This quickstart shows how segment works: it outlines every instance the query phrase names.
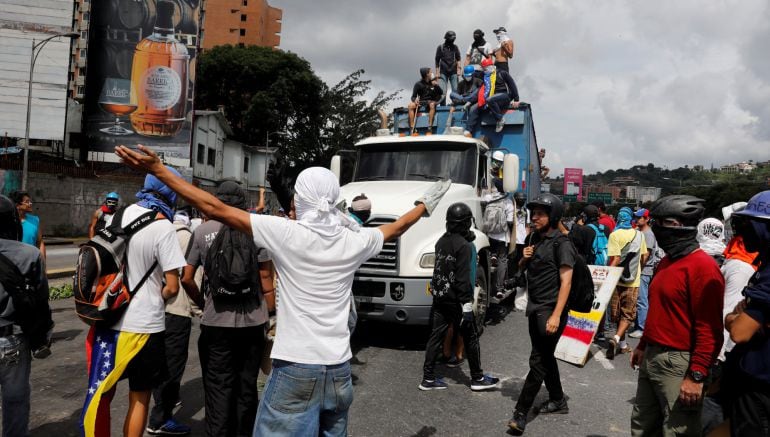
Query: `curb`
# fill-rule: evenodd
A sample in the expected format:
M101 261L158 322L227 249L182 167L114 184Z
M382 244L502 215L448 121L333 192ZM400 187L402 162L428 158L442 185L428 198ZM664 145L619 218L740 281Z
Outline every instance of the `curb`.
M74 275L75 271L73 268L65 268L63 269L59 269L47 270L47 279L53 279L62 278Z
M74 240L70 239L64 239L55 238L51 239L44 239L43 242L44 242L46 246L67 245L73 244Z

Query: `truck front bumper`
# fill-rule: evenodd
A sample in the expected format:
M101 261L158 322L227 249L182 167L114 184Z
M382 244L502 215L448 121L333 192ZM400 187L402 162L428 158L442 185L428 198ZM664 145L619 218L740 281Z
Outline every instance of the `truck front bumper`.
M353 292L356 303L359 318L363 320L373 320L398 323L410 325L425 325L429 323L432 298L428 290L429 278L410 278L356 277L353 286Z

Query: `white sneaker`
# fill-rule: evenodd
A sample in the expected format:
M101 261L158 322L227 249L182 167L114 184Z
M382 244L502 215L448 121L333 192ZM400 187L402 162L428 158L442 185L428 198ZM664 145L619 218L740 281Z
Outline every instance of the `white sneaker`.
M631 338L641 338L643 335L643 331L641 330L636 330L632 332L627 335Z

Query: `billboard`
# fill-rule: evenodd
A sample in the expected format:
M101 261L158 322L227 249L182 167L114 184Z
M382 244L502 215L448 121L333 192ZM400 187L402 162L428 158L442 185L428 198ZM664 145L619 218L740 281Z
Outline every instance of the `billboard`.
M601 201L608 205L612 204L613 200L612 193L600 192L593 192L588 194L588 202Z
M21 138L25 137L30 60L33 40L37 43L54 35L72 32L73 12L73 0L34 0L21 2L17 0L0 0L0 76L3 80L0 95L0 137ZM30 115L30 139L63 141L67 104L67 88L70 60L71 39L67 37L53 38L40 49L34 69Z
M106 0L92 3L84 117L86 140L90 151L112 151L116 145L146 144L167 157L189 159L190 152L195 66L200 0Z
M564 168L564 186L563 195L576 195L578 200L582 200L583 169L578 168Z

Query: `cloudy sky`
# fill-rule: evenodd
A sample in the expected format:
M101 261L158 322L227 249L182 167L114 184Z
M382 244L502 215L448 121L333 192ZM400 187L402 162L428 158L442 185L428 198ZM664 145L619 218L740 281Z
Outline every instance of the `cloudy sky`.
M653 162L658 166L703 165L770 159L770 2L759 0L544 1L528 0L441 1L435 0L269 0L271 5L284 9L281 47L309 60L317 74L331 86L358 68L364 68L375 89L390 91L403 88L398 104L405 107L420 66L433 66L436 46L442 42L445 30L457 31L457 43L463 53L471 42L473 29L481 27L489 41L495 42L492 29L505 25L516 46L511 66L522 100L532 104L539 146L548 150L545 164L557 175L566 167L581 167L590 172Z

